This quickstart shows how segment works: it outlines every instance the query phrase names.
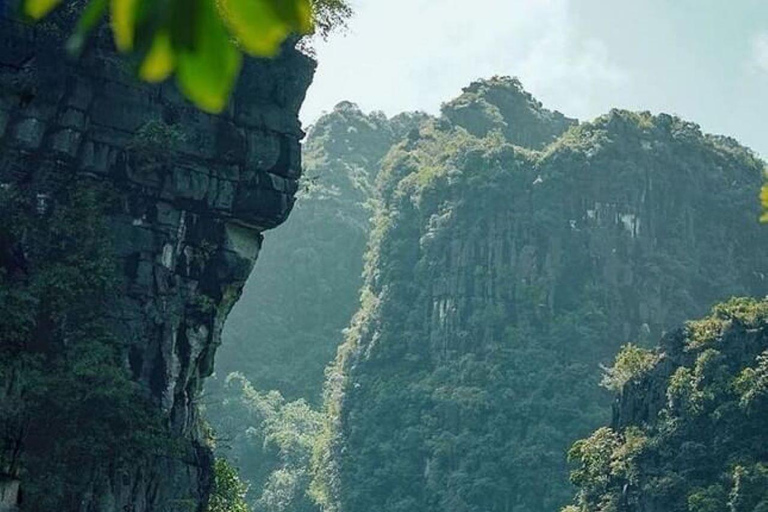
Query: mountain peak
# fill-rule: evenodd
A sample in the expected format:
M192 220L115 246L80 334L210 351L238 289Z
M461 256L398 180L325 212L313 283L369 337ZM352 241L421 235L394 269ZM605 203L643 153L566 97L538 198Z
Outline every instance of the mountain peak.
M495 130L500 130L510 142L517 145L534 149L541 149L553 141L571 126L577 124L577 120L565 117L561 112L546 110L542 104L526 91L518 78L506 76L494 76L487 79L476 80L462 90L462 95L442 105L442 115L456 125L462 127L475 136L482 137Z

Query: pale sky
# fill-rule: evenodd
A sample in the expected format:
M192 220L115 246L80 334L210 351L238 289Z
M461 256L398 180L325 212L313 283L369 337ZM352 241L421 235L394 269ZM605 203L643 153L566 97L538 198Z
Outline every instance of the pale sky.
M348 32L316 44L319 67L301 114L306 125L344 99L357 103L364 111L382 110L390 116L409 109L438 113L440 104L454 97L473 79L498 75L518 76L525 87L549 108L586 121L615 107L673 113L700 124L706 132L730 135L767 157L768 147L768 0L351 0L355 13Z

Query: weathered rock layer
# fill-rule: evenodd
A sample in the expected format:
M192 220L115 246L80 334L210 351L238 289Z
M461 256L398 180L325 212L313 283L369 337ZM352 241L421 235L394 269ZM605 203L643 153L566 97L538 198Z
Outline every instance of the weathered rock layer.
M0 22L0 182L5 189L17 188L37 194L41 215L55 204L50 175L69 175L109 185L118 198L105 220L112 236L121 292L107 308L111 333L125 345L124 365L161 413L173 435L186 444L179 459L158 460L116 476L108 469L95 473L91 494L82 496L81 510L186 510L203 505L210 485L211 451L204 445L196 403L203 379L212 372L214 355L224 322L254 264L262 243L262 232L283 223L292 208L301 170L298 110L312 76L314 62L289 47L274 61L249 61L245 67L229 109L219 117L203 114L185 102L171 84L152 88L137 83L104 41L99 40L76 62L64 57L61 38L51 27L34 28L4 18ZM23 470L23 450L11 450L8 439L2 457L3 503L11 505L19 499L19 472ZM23 253L24 240L13 240Z

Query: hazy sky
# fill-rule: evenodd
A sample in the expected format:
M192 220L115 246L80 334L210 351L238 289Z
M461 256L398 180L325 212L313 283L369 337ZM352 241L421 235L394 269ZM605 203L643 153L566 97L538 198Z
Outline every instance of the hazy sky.
M365 111L382 110L389 115L416 109L437 113L441 103L455 97L472 79L500 74L518 76L526 88L548 107L586 121L615 107L673 113L702 125L705 131L730 135L768 157L768 0L351 0L356 12L347 35L337 35L317 46L319 67L301 115L307 124L342 100L357 102Z

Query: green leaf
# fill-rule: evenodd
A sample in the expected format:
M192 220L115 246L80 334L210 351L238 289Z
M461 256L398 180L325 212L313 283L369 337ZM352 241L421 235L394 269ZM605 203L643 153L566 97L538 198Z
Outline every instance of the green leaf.
M134 38L136 21L138 17L137 14L140 2L139 0L111 0L111 17L112 27L115 43L118 49L123 52L133 50Z
M67 43L67 49L70 53L79 54L82 50L88 35L102 18L106 10L108 0L91 0L87 5L79 19L76 27L73 33L70 37Z
M232 42L219 16L213 0L198 0L194 26L195 46L189 49L183 48L177 51L177 81L182 92L202 110L212 113L219 113L225 108L241 66L241 54Z
M301 34L305 34L311 32L313 28L312 13L312 6L310 0L263 0L266 2L271 3L280 16L291 25L292 31Z
M196 27L200 9L198 5L202 0L169 0L171 11L173 14L169 24L173 46L177 51L181 49L193 49L196 43L197 33Z
M173 71L175 64L175 57L169 32L165 31L159 31L154 38L150 49L140 67L139 74L142 80L153 83L165 80Z
M42 18L52 11L62 0L24 0L23 9L24 14L36 20L38 20Z
M285 38L292 32L305 33L311 31L311 8L307 0L220 0L220 12L228 27L246 52L252 55L261 57L272 56L276 54Z

